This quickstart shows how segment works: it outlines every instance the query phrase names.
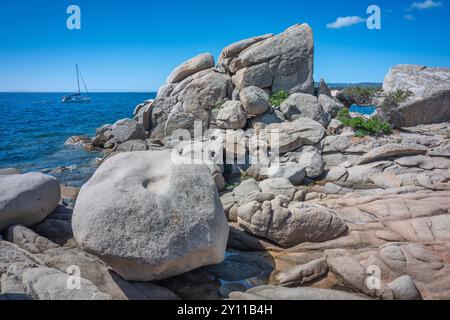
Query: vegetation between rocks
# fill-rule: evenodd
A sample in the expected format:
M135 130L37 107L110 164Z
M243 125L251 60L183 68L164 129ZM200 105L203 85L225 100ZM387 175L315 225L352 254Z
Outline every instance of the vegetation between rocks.
M392 129L390 125L386 122L381 121L378 117L374 117L370 119L365 119L361 117L351 118L348 108L344 108L338 113L337 119L342 122L344 126L348 126L352 127L355 131L355 136L359 137L363 137L367 135L374 135L382 133L387 134L392 133Z
M281 90L282 91L275 92L272 94L270 100L272 107L276 108L276 109L280 107L283 102L289 97L289 93L287 91Z
M364 87L356 86L354 87L349 87L344 89L341 96L340 100L347 106L354 104L363 105L368 105L372 104L373 98L382 93L382 89L379 87Z
M397 91L386 93L383 94L384 99L380 107L381 110L385 119L390 118L391 114L399 107L401 103L405 102L408 98L412 96L413 94L411 91L407 90L397 90Z

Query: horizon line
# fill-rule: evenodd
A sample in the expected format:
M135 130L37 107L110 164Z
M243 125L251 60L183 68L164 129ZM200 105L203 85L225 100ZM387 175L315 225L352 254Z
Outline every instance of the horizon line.
M135 90L118 90L114 89L108 90L98 90L89 91L89 93L147 93L156 94L159 90L141 90L143 89ZM9 90L5 91L0 89L0 93L60 93L67 94L74 93L73 90L64 91L58 90L55 91L51 90L36 90L38 91L30 90ZM328 86L332 87L335 86L344 85L348 86L355 85L362 85L366 84L373 85L382 85L384 82L362 81L360 82L326 82ZM313 83L316 85L320 83L318 80Z
M158 91L138 90L105 90L97 91L93 90L95 91L89 91L89 93L140 93L147 93L156 94L157 92ZM57 93L66 94L75 93L72 91L36 91L30 90L32 91L26 90L20 90L4 91L0 90L0 93Z

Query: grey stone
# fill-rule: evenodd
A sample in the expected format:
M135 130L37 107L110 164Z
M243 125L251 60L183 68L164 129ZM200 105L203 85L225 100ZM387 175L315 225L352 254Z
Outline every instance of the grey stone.
M254 115L256 116L264 114L268 110L269 106L269 97L265 91L257 87L249 86L240 91L240 99L245 111L249 115Z
M146 132L144 127L140 124L134 120L128 119L124 119L116 122L111 128L110 133L110 137L105 144L105 148L113 148L125 142L132 140L145 140L146 136Z
M13 224L22 224L28 226L34 225L42 220L55 210L60 200L60 186L58 181L53 177L40 173L28 173L24 174L17 174L0 176L0 230L4 229Z
M219 288L219 294L225 298L228 298L231 292L244 292L246 291L246 287L242 284L238 283L226 283Z
M124 278L131 281L145 281L158 280L181 274L199 267L223 261L228 234L228 223L218 196L217 189L207 166L174 164L171 160L171 152L162 150L119 154L103 163L94 175L81 189L77 201L72 222L75 238L82 248L93 254L98 256Z
M306 175L305 167L302 165L298 164L294 162L290 162L283 165L282 165L276 173L271 175L272 178L281 178L289 180L289 181L292 185L297 186L301 185Z
M360 161L357 163L360 165L378 161L390 158L409 156L422 155L427 153L426 147L419 145L415 144L387 144L380 147L373 149L361 157Z
M286 197L290 199L292 199L296 191L295 187L293 185L288 179L284 178L272 178L259 182L259 186L264 194L265 193L274 194L275 196L279 196L281 195Z
M28 269L23 273L23 283L26 289L26 293L34 299L39 300L109 300L112 298L108 295L100 292L97 287L87 280L82 278L80 280L80 289L69 288L70 279L71 275L52 269L44 267L40 267L36 268Z
M398 127L402 127L413 126L421 124L427 124L444 122L450 120L450 68L436 68L414 65L397 65L391 69L384 79L383 88L384 92L394 92L398 90L407 90L412 92L413 96L399 106L392 114L391 121Z
M286 122L277 124L271 124L267 126L266 131L269 141L269 143L272 142L272 150L277 145L281 155L282 154L295 150L305 145L314 145L321 141L325 134L325 128L320 123L308 118L300 118L292 122ZM279 135L279 141L275 138Z
M7 168L5 169L0 169L0 176L4 175L8 175L19 174L21 173L16 169L12 168Z
M219 59L219 63L223 61L223 59L236 57L238 54L252 45L256 43L264 40L269 38L273 36L273 34L265 34L267 35L258 36L242 40L239 41L229 45L223 49L220 55Z
M321 79L319 84L318 93L317 91L317 96L320 97L320 95L324 95L329 97L332 98L332 94L330 89L326 83L324 79Z
M322 107L315 96L308 94L298 93L294 93L288 97L288 99L281 104L280 109L283 113L286 119L293 120L297 119L300 117L309 118L316 121L320 121L323 111Z
M291 247L304 242L321 242L333 239L347 231L347 226L334 212L318 205L307 203L293 203L289 205L290 201L288 197L280 196L273 200L262 203L256 202L252 202L238 208L238 222L241 227L251 234L268 239L284 247Z
M284 115L283 115L280 111L276 110L272 112L268 112L262 115L249 119L248 126L249 128L253 128L255 131L259 131L260 129L264 129L269 125L273 123L281 123L285 121Z
M230 293L230 299L235 300L259 300L263 299L268 300L295 300L304 301L313 300L311 301L328 300L367 300L368 298L363 296L343 291L332 290L313 288L291 288L272 286L263 286L259 287L253 288L244 293Z
M217 116L217 124L219 128L226 129L241 129L245 127L247 122L247 117L243 109L242 104L238 101L226 101L220 110Z
M137 114L134 116L134 120L145 128L145 130L150 131L151 129L151 114L154 102L155 101L151 100L143 105L139 110Z
M301 92L313 94L314 90L313 74L314 54L314 49L312 29L306 24L292 26L282 33L252 45L240 53L238 57L233 62L230 69L233 73L243 68L268 61L274 77L272 88L273 92L284 90L292 93L297 92Z
M341 109L345 106L344 105L330 97L326 95L322 94L318 96L318 102L321 104L323 111L331 115L331 117L336 117Z
M213 68L214 66L214 60L213 56L209 53L204 53L190 59L179 66L174 70L172 72L167 79L166 83L169 84L182 81L189 76L197 73L203 70Z
M208 70L205 72L200 74L192 80L180 94L179 101L182 101L182 107L185 113L192 113L199 110L210 110L218 106L231 97L232 93L232 84L231 79L228 75L217 72L213 70Z
M22 226L16 226L9 228L7 235L10 242L11 241L40 259L46 266L66 273L70 266L76 266L81 269L83 278L93 283L100 291L110 295L113 299L124 300L128 299L133 300L157 300L162 299L173 300L178 298L174 293L165 288L149 282L142 283L136 282L128 282L124 280L115 273L105 264L100 259L77 248L61 247L45 238Z
M298 161L299 165L305 168L307 177L313 179L317 178L322 174L324 170L325 164L322 157L320 153L315 150L304 150L300 155Z
M410 276L406 275L396 279L388 284L387 285L392 291L396 300L422 300L422 298L416 287L414 282Z
M264 63L256 65L247 67L240 70L234 75L232 79L235 86L239 91L247 87L252 86L263 88L270 88L272 85L273 77L272 72L268 63Z
M277 280L284 286L301 286L316 280L324 276L328 273L328 267L327 262L325 258L320 258L322 259L315 260L308 263L297 266L289 269L277 275Z
M234 196L243 197L253 192L261 192L261 188L258 185L255 179L251 178L242 182L240 185L233 190L233 194Z

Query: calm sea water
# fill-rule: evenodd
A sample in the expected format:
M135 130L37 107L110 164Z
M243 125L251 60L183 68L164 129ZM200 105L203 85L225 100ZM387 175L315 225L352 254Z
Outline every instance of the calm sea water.
M108 123L113 123L122 118L130 118L136 105L145 100L156 97L154 93L91 93L92 102L88 104L60 104L62 93L0 93L0 168L14 167L22 172L39 171L48 173L56 177L63 183L76 186L82 185L95 172L95 160L101 154L84 152L83 148L63 145L67 138L76 135L85 135L94 136L96 128ZM54 172L61 167L68 168L62 172Z
M377 109L377 107L375 106L360 106L355 104L350 107L349 111L366 115L372 115Z

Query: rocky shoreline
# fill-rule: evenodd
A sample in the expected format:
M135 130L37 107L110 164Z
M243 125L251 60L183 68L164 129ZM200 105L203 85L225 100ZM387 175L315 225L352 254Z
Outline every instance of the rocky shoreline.
M373 116L354 115L344 118L349 99L343 92L332 93L324 81L315 89L313 76L314 47L312 30L307 24L293 26L278 35L267 34L239 41L224 48L216 64L211 54L202 54L182 64L172 72L154 100L146 101L136 107L133 119L124 119L98 129L95 137L71 137L66 143L82 146L88 151L102 150L105 155L93 177L80 190L61 186L57 180L41 173L20 174L12 168L0 171L0 299L73 300L175 300L179 299L294 300L339 300L380 299L387 300L450 299L450 69L402 65L392 68L386 76L382 94L376 94L369 103L381 107ZM409 93L400 101L391 98L403 92Z

